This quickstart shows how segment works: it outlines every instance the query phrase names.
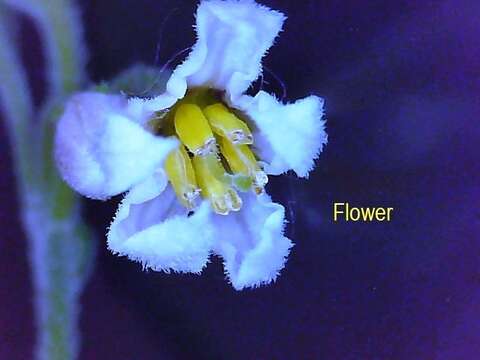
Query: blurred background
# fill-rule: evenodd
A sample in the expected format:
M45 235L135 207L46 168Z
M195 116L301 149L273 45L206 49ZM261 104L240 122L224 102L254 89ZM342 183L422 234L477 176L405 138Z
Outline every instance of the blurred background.
M95 259L79 299L80 359L476 359L480 358L480 168L479 164L480 124L480 2L472 0L408 1L323 1L266 0L260 2L289 16L283 32L265 59L265 89L281 95L282 89L272 72L285 83L289 102L313 93L325 98L329 141L308 181L297 179L292 175L272 178L267 189L274 199L286 206L289 219L287 234L296 244L277 283L254 290L237 292L225 281L221 261L215 257L201 276L144 272L139 264L112 255L106 248L105 234L120 197L104 202L83 200L82 218L95 229ZM78 0L88 54L86 65L89 78L96 83L110 79L129 66L141 62L160 67L178 52L196 41L193 26L196 1L136 0L97 1ZM0 226L3 231L0 250L0 359L32 359L35 350L34 291L29 262L29 245L20 220L13 160L5 126L0 133ZM36 107L45 99L44 55L36 27L26 15L16 16L19 43ZM376 223L332 222L332 202L346 202L358 206L394 206L392 222Z

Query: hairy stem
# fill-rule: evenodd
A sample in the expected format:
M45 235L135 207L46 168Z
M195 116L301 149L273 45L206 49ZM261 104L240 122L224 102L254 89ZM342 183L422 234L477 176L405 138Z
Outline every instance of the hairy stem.
M19 199L21 204L21 215L28 240L35 295L36 324L38 333L36 355L37 359L75 359L78 355L78 327L79 297L89 271L92 255L92 238L80 215L80 200L60 179L55 169L52 153L55 124L62 110L62 104L67 95L81 86L85 80L85 48L81 38L82 33L78 13L70 0L0 0L0 73L2 77L0 84L0 98L7 130L11 141L14 164L17 177ZM36 23L45 48L49 94L42 109L34 111L25 72L14 44L12 27L13 21L4 4L5 2L32 17ZM37 121L32 121L34 116L38 117Z

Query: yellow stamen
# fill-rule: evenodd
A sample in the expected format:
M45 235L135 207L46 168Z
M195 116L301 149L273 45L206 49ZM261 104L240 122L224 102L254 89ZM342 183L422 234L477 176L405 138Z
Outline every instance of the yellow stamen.
M189 209L193 209L195 206L195 199L200 195L200 190L197 185L195 174L191 161L183 145L180 146L180 147L169 154L165 162L165 169L167 176L173 187L175 192L181 203Z
M216 144L215 139L209 124L202 112L199 106L192 104L182 104L176 109L174 121L176 132L183 144L195 155L204 155L214 153L216 152Z
M234 144L253 144L253 136L246 123L241 120L227 109L222 103L217 103L204 108L203 112L208 120L214 133L218 135L229 139Z
M230 168L234 174L238 174L242 176L251 178L255 192L258 194L262 193L264 188L268 181L267 175L261 170L253 153L247 145L237 145L225 138L219 138L221 152L227 161Z
M151 119L151 125L155 131L167 136L176 134L182 143L181 147L170 154L167 158L165 165L168 178L181 203L190 209L194 208L194 201L201 194L203 198L208 199L212 207L217 214L227 215L231 211L238 211L242 206L242 200L234 189L245 191L252 189L258 194L262 193L268 181L268 177L259 165L249 145L253 144L253 135L246 123L225 105L219 102L219 93L212 90L202 88L190 90L187 96L166 113L158 113ZM225 170L224 166L228 169L229 173Z
M227 215L231 211L239 211L242 205L242 201L236 192L232 189L228 183L228 177L216 154L210 154L202 156L193 156L193 164L200 188L201 188L203 196L210 199L213 208L216 213L222 215Z

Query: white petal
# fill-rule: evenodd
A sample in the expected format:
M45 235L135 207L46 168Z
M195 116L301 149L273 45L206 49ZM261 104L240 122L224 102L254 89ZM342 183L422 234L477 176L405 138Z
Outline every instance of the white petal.
M281 29L285 18L283 14L248 0L230 1L202 1L198 8L196 16L196 23L197 41L185 62L176 68L167 84L167 93L151 100L147 104L152 111L158 106L162 106L173 98L183 98L188 87L207 86L226 91L229 98L234 98L243 93L261 72L261 60L265 53L272 45L275 38Z
M166 92L154 98L130 98L128 101L128 110L129 114L135 118L143 119L142 125L144 125L148 119L154 112L163 110L168 109L174 105L177 101L185 95L185 91L181 96L174 96L167 92Z
M261 90L254 98L246 95L237 100L232 106L241 109L255 124L258 130L254 135L255 141L254 145L260 158L265 164L265 171L270 174L277 175L292 170L300 177L307 177L314 166L314 161L319 155L327 141L327 135L325 131L325 122L322 118L324 113L323 106L324 100L316 96L310 96L290 104L282 104L273 96Z
M212 230L208 219L210 211L210 206L207 202L203 202L194 214L188 218L186 209L180 205L175 196L173 189L168 185L162 194L166 183L165 176L157 173L157 178L151 178L133 188L126 196L120 205L115 218L110 227L108 235L108 245L111 251L142 263L144 267L159 271L191 272L199 274L208 261L212 242Z
M115 195L125 191L135 184L148 177L157 167L161 166L166 156L178 144L176 139L155 136L149 132L141 125L143 119L133 118L128 111L127 101L124 97L97 93L81 93L73 96L68 102L64 112L58 124L55 142L55 156L60 173L66 182L76 190L86 196L100 199Z
M236 213L231 213L227 216L216 215L212 222L215 223L216 236L215 253L223 257L225 270L234 288L240 290L246 287L254 287L274 281L285 263L286 259L293 244L289 239L283 236L284 220L284 208L280 204L272 203L267 194L257 197L251 193L243 197L244 203L242 209Z

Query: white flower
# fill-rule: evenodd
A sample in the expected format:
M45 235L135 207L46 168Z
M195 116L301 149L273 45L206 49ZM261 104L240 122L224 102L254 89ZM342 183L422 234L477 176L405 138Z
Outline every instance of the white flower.
M200 2L196 18L197 41L186 61L174 70L167 84L165 93L152 99L126 99L122 96L88 93L76 94L69 102L58 126L55 149L58 166L65 180L76 190L89 197L102 199L127 191L108 232L108 246L113 252L141 262L144 267L156 270L200 273L212 253L223 257L226 274L236 290L257 286L275 280L293 244L284 234L284 207L273 202L263 189L268 179L266 174L277 175L293 169L299 177L307 177L327 138L324 129L322 98L311 96L291 104L282 104L273 96L261 90L253 97L243 93L261 74L261 60L282 28L285 16L248 0L211 1ZM255 151L259 162L253 156Z

